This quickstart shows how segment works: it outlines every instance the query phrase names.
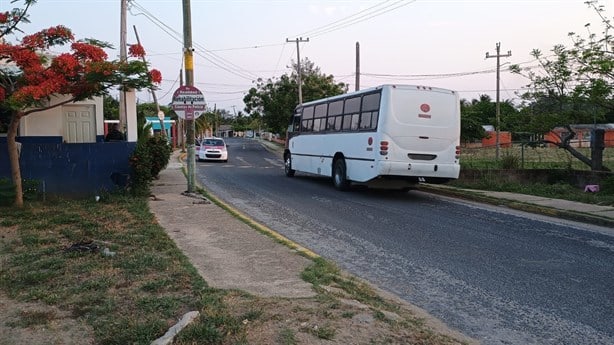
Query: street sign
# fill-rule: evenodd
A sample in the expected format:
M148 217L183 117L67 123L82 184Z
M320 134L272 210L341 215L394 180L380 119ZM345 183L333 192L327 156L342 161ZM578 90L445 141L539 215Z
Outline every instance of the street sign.
M199 117L206 109L206 104L204 96L200 90L193 86L189 86L185 85L180 87L174 92L171 107L181 119L192 120Z

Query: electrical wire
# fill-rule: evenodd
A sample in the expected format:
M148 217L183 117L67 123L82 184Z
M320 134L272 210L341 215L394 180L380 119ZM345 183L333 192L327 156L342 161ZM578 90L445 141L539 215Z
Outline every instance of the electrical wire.
M305 36L316 37L351 26L370 19L384 14L416 2L416 0L398 0L386 5L390 0L385 1L341 19L320 27L292 36L300 37Z
M250 80L257 79L256 75L240 67L197 44L194 45L200 50L194 52L199 56L221 69L244 79ZM129 10L132 15L142 15L144 16L170 36L177 41L183 44L182 34L169 26L159 19L137 2L133 0L131 0ZM133 7L141 12L136 14L131 11Z

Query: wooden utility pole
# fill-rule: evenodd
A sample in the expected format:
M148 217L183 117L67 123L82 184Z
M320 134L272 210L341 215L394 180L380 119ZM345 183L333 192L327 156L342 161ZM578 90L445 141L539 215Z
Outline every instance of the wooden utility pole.
M185 78L186 86L194 86L193 55L192 39L191 20L191 15L190 0L183 0L183 21L184 49ZM193 193L195 188L194 188L195 153L195 146L194 142L195 132L195 124L194 117L188 118L186 117L185 123L186 127L187 155L187 171L188 193Z
M157 97L153 85L150 89L150 91L156 107L156 115L159 119L161 131L161 135L165 137L167 136L166 134L166 130L164 122L164 118L165 117L161 116L161 112ZM141 46L142 46L140 40L136 26L133 26L133 27L137 41L137 43ZM147 64L147 62L145 57L143 54L142 59L143 63Z
M360 47L359 42L356 42L356 66L355 87L355 91L359 91L360 89Z
M511 57L511 51L508 51L507 54L501 55L500 52L500 41L496 45L496 55L492 56L487 51L486 58L496 58L496 159L499 160L500 136L500 57Z
M298 92L299 104L302 104L302 79L301 75L302 75L301 65L300 54L300 50L299 43L302 42L309 42L309 38L304 39L302 37L292 40L286 39L286 42L296 42L297 48L297 74Z
M127 48L126 50L127 42L127 0L121 0L120 11L120 61L125 62L127 61ZM126 134L127 116L126 91L123 86L119 93L119 120L120 130Z

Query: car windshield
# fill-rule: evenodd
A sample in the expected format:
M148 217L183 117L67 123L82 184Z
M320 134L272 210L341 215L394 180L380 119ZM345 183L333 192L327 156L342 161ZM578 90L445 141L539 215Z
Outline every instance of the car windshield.
M224 144L223 140L217 139L207 139L204 141L204 145L211 146L224 146Z

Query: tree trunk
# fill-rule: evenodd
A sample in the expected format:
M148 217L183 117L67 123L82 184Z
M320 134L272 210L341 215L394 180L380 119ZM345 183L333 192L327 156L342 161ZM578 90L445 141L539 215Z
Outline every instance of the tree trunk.
M17 132L22 113L14 111L12 115L7 134L7 144L10 163L13 183L15 188L15 198L14 205L17 207L23 207L23 194L22 181L19 162L19 155L16 140Z

